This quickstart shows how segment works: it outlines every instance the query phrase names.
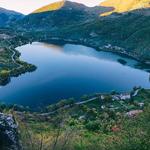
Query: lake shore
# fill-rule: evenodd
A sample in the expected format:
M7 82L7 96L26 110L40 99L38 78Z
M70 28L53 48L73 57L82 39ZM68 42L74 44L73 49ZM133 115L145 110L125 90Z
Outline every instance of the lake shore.
M54 103L58 100L65 99L73 97L78 101L81 96L85 94L90 94L98 92L106 93L115 90L119 92L126 92L131 90L135 86L140 86L144 88L149 88L148 73L141 69L137 69L133 66L137 64L135 60L119 56L112 53L102 52L97 51L93 48L81 45L71 44L47 44L39 42L34 42L34 43L21 46L16 48L21 54L20 59L26 62L36 65L38 69L32 73L27 73L17 78L12 78L11 83L0 90L1 94L0 99L6 102L11 103L17 103L23 105L33 106L37 106L41 104L46 105L50 103ZM128 62L124 65L119 62L118 63L118 59L122 59ZM28 91L33 90L32 94ZM33 100L37 100L35 104ZM116 85L116 80L118 82ZM126 76L123 75L126 74ZM121 79L124 78L124 80Z
M100 46L96 44L93 42L91 42L91 43L85 40L80 40L82 39L76 40L69 39L65 38L67 39L56 37L52 37L50 38L46 39L48 40L40 40L40 42L49 42L47 43L55 42L53 43L61 42L73 44L79 44L93 48L97 50L98 51L110 52L116 54L120 55L121 56L127 57L135 60L142 64L148 65L150 68L150 63L149 61L145 61L141 60L139 56L138 55L127 52L124 48L117 46L113 46L110 44Z
M15 42L16 38L12 39L12 43L14 43L10 46L9 44L7 47L7 49L13 52L12 59L12 61L20 66L16 68L9 73L8 77L0 79L0 85L5 85L10 82L11 78L11 77L15 77L20 75L26 72L31 72L35 70L36 70L36 66L23 62L24 64L19 60L20 55L21 55L16 49L16 47L20 46L37 41L42 42L54 43L61 42L73 44L79 44L87 46L95 49L98 51L110 52L121 56L133 59L139 62L138 66L139 68L143 68L143 66L149 69L150 67L150 62L148 61L144 61L140 59L138 55L127 52L125 49L118 46L113 46L110 44L106 45L102 45L100 46L95 42L89 42L88 40L84 39L85 40L81 39L75 40L66 38L54 37L49 37L45 40L41 37L35 37L27 36L26 33L24 34L23 35L21 40L21 36L17 43L17 41L16 40ZM27 68L25 67L26 65L27 67Z
M31 72L35 70L36 70L36 66L29 64L19 59L20 55L21 55L16 49L16 47L21 46L25 44L28 44L30 41L26 39L25 39L22 37L14 36L16 37L12 37L9 39L2 39L1 44L4 45L3 48L5 50L1 51L5 54L5 52L8 56L9 54L9 58L7 58L10 63L11 61L13 65L14 63L15 68L13 68L5 69L6 67L4 69L0 70L0 85L3 86L7 85L11 80L11 77L18 77L18 76L27 72ZM5 64L4 65L5 67Z

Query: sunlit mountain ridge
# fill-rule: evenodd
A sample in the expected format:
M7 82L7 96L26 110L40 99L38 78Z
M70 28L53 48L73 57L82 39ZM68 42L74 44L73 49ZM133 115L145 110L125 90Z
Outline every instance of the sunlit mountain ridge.
M42 7L34 11L33 13L40 13L44 12L57 10L63 7L66 1L64 0L56 2L55 2L48 5Z
M137 9L150 8L150 0L107 0L103 2L99 5L101 6L108 7L113 7L114 9L113 11L107 12L101 15L105 16L108 15L109 15L114 12L121 13L127 12L130 11Z

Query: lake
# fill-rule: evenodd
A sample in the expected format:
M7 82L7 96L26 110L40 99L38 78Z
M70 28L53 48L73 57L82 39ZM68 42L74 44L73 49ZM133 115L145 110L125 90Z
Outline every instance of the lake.
M66 44L62 45L50 44L35 42L36 43L29 44L16 48L17 50L21 52L21 60L31 63L37 66L37 70L31 73L27 73L22 75L18 77L12 78L11 82L7 85L3 87L0 87L0 100L6 103L11 103L20 104L26 106L36 107L53 103L59 100L67 98L74 97L78 100L82 95L87 94L91 94L99 92L110 92L114 90L121 92L129 91L135 86L141 86L145 88L150 88L149 73L143 70L137 69L134 67L137 63L136 61L131 59L120 56L112 53L104 52L99 52L92 48L80 45ZM124 65L118 62L120 59L128 62Z

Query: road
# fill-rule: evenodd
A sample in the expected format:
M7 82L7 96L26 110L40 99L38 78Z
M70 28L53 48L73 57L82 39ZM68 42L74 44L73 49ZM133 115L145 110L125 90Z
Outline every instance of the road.
M83 101L75 103L77 105L85 104L92 101L96 100L98 97L93 97L95 98L92 98L88 100Z

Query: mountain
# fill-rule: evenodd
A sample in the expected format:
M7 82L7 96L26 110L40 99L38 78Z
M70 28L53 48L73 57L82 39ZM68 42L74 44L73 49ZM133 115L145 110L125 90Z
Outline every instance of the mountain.
M51 4L43 7L36 10L32 13L17 21L14 25L14 28L26 31L32 31L28 34L33 35L36 40L49 40L53 38L56 39L61 39L67 41L72 41L78 43L85 44L89 46L104 50L109 44L109 48L106 50L110 50L119 53L124 53L128 55L138 59L138 60L150 63L150 13L149 2L146 0L125 0L115 1L107 0L99 6L95 7L86 7L85 5L77 3L66 1L62 1ZM106 14L107 11L111 15L100 16L100 14Z
M106 45L109 45L108 51L112 49L114 52L125 53L129 53L136 58L137 58L142 61L146 61L150 62L150 9L140 9L138 10L134 10L124 14L117 14L115 13L111 15L103 17L101 17L90 22L84 23L72 28L69 27L64 29L62 33L56 33L61 37L69 37L69 39L73 39L82 43L84 43L90 46L99 48L104 46L103 50L104 50ZM123 48L125 50L121 51L119 47Z
M57 10L62 8L65 4L65 0L61 0L63 1L59 1L45 6L38 9L33 12L34 13L40 13L44 12Z
M0 7L0 27L2 27L8 25L10 23L17 21L17 20L22 18L23 16L23 14L13 11L5 9Z
M112 10L112 8L100 7L99 6L93 7L86 7L85 5L73 2L67 1L59 1L43 7L36 10L32 13L28 15L24 18L16 23L17 27L20 27L25 29L40 30L44 30L48 29L50 30L57 29L64 26L74 25L79 24L85 22L87 22L96 18L99 17L99 14Z
M104 15L108 15L112 13L113 12L121 13L134 10L136 9L149 8L150 8L150 0L107 0L103 2L99 5L105 7L112 7L114 8L113 11L108 12L103 14Z

